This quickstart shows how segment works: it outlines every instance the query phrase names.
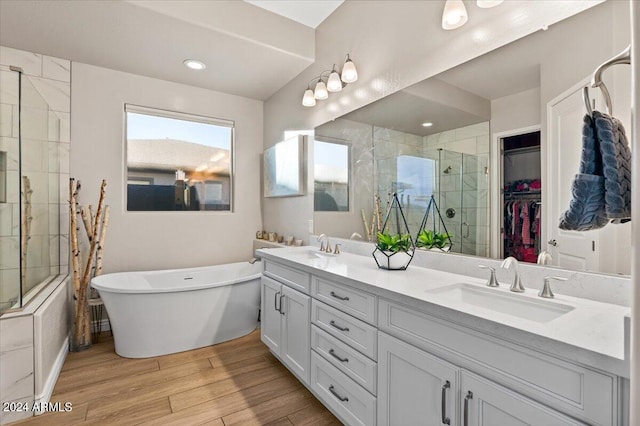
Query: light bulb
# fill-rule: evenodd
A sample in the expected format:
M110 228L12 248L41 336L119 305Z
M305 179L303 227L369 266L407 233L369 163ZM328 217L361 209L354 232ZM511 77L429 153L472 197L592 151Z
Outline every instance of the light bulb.
M327 83L327 90L330 92L338 92L342 90L342 82L339 74L334 69L329 76Z
M187 67L194 70L203 70L207 67L206 66L203 62L193 59L187 59L183 61L183 64Z
M325 84L322 80L319 80L315 87L314 95L315 99L322 100L327 99L328 97L328 93L327 88Z
M302 105L306 107L312 107L316 105L316 101L314 96L314 92L310 89L308 88L304 93L304 95L302 101Z
M342 81L346 83L352 83L358 80L358 74L355 65L347 54L347 59L343 67L341 77Z
M462 0L447 0L444 9L442 19L442 28L446 30L450 30L458 28L465 24L467 22L468 18L467 12Z
M491 8L497 6L503 2L505 0L477 0L477 6L481 8Z

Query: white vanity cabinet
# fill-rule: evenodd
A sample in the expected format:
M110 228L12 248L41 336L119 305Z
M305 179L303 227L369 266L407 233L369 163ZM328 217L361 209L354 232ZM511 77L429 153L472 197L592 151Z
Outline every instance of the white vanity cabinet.
M435 425L485 426L522 426L527 425L542 426L579 425L584 424L559 413L530 399L437 357L381 332L379 336L379 357L378 361L379 381L378 406L378 424L392 426L411 426L420 424Z
M431 355L384 333L379 333L378 375L378 426L446 425L458 425L458 384L459 368L437 357Z
M281 361L305 383L309 384L310 372L310 330L309 326L310 312L310 297L271 278L262 276L262 300L261 339Z
M492 330L476 328L474 318L463 311L447 310L425 301L417 300L387 289L383 291L376 285L319 271L308 265L295 268L296 262L281 262L266 256L262 283L262 340L281 361L345 424L365 426L444 425L456 426L581 425L620 426L627 424L625 400L628 390L623 379L617 375L544 350L544 345L536 346L509 337L513 331L499 326Z
M458 420L456 424L453 406L445 410L453 425L517 425L524 424L544 426L590 424L613 426L623 423L619 414L618 395L619 384L616 376L568 362L473 330L400 304L380 299L379 316L379 368L378 415L389 425L404 424L403 416L423 416L424 407L418 407L418 400L429 407L443 402L437 391L449 380L451 384L452 400L445 403L457 405ZM411 375L423 377L404 390L395 376L400 372L410 381ZM443 410L439 409L432 413L432 417L440 417ZM405 399L414 400L413 405L403 403ZM403 407L405 411L398 411L396 406ZM423 380L428 382L427 386L420 384ZM423 397L417 397L415 393L422 393ZM454 379L453 370L459 375Z

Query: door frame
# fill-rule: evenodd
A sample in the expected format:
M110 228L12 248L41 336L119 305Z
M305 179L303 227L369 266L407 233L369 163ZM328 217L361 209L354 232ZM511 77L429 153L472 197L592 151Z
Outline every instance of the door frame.
M541 133L540 138L541 160L543 159L542 144L543 137L541 124L534 125L513 129L492 134L491 164L493 164L491 175L491 182L496 182L490 185L491 190L490 219L490 257L502 259L502 231L504 220L504 210L503 206L504 198L503 194L504 180L503 166L504 160L504 151L503 146L505 138L538 131ZM544 208L544 178L542 187L541 200ZM544 227L543 225L541 235L544 236Z

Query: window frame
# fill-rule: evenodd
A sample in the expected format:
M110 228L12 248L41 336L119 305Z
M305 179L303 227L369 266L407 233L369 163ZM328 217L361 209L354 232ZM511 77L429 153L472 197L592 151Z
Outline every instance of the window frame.
M226 119L176 111L159 108L143 106L130 103L123 103L123 121L124 125L123 132L123 187L124 187L122 200L123 212L126 214L139 214L144 213L161 214L186 213L233 214L235 211L235 172L236 168L235 147L235 120ZM127 202L128 192L128 113L141 114L164 118L181 120L226 127L231 130L229 152L230 150L229 195L229 210L128 210Z

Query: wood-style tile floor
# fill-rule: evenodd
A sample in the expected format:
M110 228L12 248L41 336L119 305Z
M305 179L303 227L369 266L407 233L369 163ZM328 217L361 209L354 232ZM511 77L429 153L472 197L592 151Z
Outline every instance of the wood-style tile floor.
M51 402L72 402L73 410L66 413L49 413L15 423L17 425L41 425L45 426L68 425L207 425L226 426L239 424L250 425L337 425L341 424L297 379L270 354L268 349L260 340L260 334L258 329L250 335L228 342L187 352L146 359L128 359L119 357L114 351L113 340L103 333L99 342L87 351L69 354L55 388Z

